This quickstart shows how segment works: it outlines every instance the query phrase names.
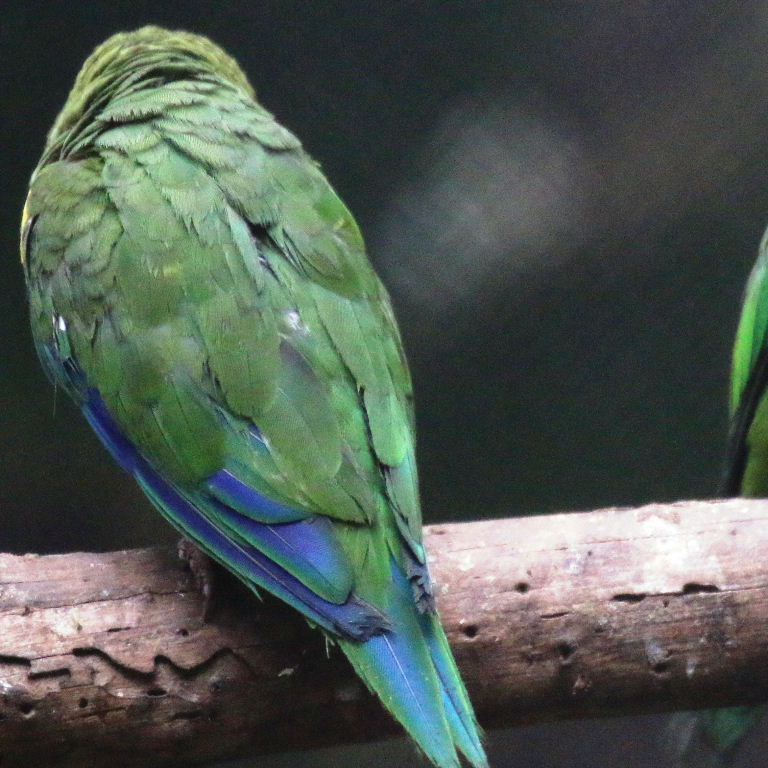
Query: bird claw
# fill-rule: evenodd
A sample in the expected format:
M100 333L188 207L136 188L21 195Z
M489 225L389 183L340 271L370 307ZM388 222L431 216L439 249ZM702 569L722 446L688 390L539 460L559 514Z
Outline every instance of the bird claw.
M213 560L189 538L182 537L177 544L177 552L179 559L184 561L192 574L197 588L203 596L202 622L207 624L213 613L213 598L215 594L214 584L215 580L215 566Z

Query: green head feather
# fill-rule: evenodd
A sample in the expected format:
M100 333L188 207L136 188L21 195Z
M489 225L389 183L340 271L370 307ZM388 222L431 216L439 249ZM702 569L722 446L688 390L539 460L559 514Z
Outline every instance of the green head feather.
M151 88L162 80L167 82L170 76L179 78L192 77L224 80L255 99L255 92L242 70L234 59L207 38L181 30L173 31L150 25L134 31L115 34L97 47L85 61L65 104L47 137L46 150L50 151L72 142L83 128L113 99L120 95L139 89Z

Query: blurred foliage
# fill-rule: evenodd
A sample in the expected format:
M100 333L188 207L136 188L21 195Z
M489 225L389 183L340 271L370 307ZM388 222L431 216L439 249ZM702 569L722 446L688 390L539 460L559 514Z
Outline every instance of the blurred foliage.
M371 255L393 294L415 376L425 517L429 520L473 518L709 496L716 486L725 431L728 364L741 290L768 215L768 189L762 177L768 160L768 9L763 1L679 3L668 0L556 2L402 2L367 6L351 2L155 2L119 0L108 3L31 0L5 9L0 34L5 89L2 131L2 295L0 299L4 362L0 370L3 550L40 552L133 546L172 537L128 479L116 470L73 408L44 381L31 348L16 240L26 184L50 125L85 55L111 32L150 22L206 33L233 53L251 77L263 103L300 136L355 213L368 239ZM622 735L623 752L637 750L637 762L614 762L605 746L617 739L613 725L559 725L557 744L571 743L562 734L579 733L595 751L581 750L569 767L655 764L647 733L659 721L647 718ZM517 734L513 750L500 734L495 766L512 765L522 744L526 766L560 766L556 744L527 730Z

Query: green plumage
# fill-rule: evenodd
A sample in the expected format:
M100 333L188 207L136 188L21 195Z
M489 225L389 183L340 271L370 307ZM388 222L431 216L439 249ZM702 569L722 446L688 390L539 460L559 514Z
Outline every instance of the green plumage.
M742 311L734 347L730 399L732 418L727 490L729 494L757 497L768 496L768 239L764 237L757 260L747 284Z
M262 583L183 520L182 507L187 503L237 547L256 548L322 600L341 607L358 598L391 627L371 633L385 639L406 637L419 680L393 680L371 652L372 645L325 626L364 678L438 766L456 766L455 746L477 766L486 764L472 712L431 603L423 549L415 463L411 382L388 296L367 260L361 235L349 212L297 140L255 101L252 89L235 62L205 38L150 27L111 38L90 56L51 132L41 161L33 175L21 230L34 340L51 376L78 401L108 447L135 476L161 512L253 587ZM315 520L329 554L283 548L282 539L257 538ZM220 481L235 480L282 509L265 511ZM418 698L424 722L408 711L407 696ZM177 501L177 508L162 494L159 477ZM393 587L402 575L408 597Z
M761 243L758 257L747 284L733 352L730 397L731 425L725 474L721 490L723 496L768 497L768 232ZM708 747L707 768L723 768L731 763L739 745L755 723L766 715L766 707L747 707L743 706L711 710L695 714L696 727L683 729L698 734ZM692 758L699 762L702 758L693 758L687 741L678 745L680 764L689 765Z

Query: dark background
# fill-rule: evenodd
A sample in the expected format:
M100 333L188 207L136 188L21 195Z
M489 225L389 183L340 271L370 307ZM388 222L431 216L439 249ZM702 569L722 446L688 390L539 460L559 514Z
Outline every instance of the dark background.
M136 2L27 2L6 6L0 28L2 248L0 303L1 549L44 552L136 546L174 537L125 476L117 470L68 401L55 397L33 357L16 236L27 181L82 60L106 35L150 22L209 34L240 61L265 105L300 136L359 220L377 268L393 293L416 383L425 518L430 521L501 516L710 496L716 487L725 433L728 366L741 292L768 216L768 101L768 5L759 1L682 3L676 0L507 2ZM655 766L663 717L493 733L489 745L495 766ZM413 752L394 741L385 746L258 762L262 766L367 764L374 751L385 765L409 765ZM744 752L740 765L761 765Z

